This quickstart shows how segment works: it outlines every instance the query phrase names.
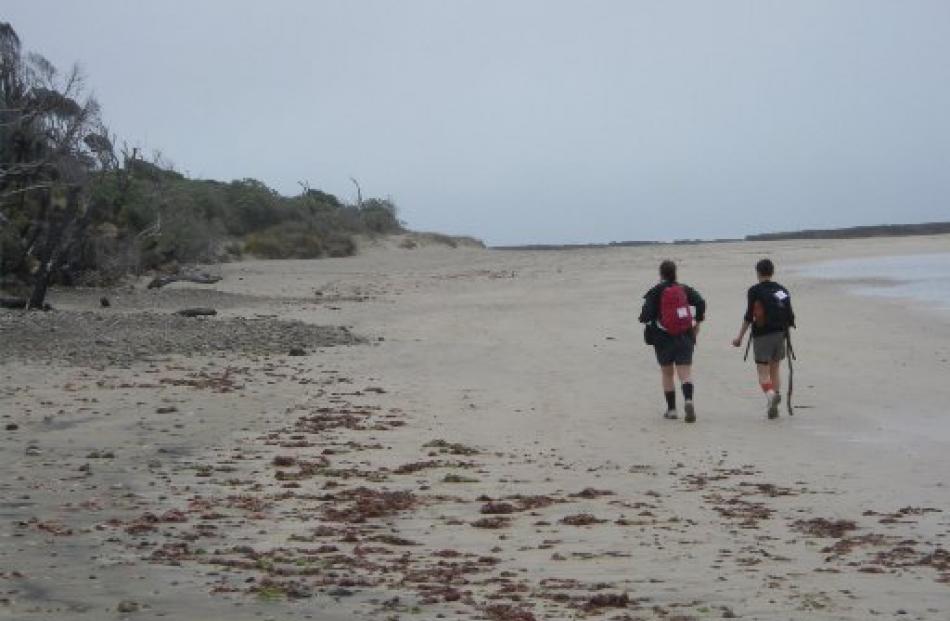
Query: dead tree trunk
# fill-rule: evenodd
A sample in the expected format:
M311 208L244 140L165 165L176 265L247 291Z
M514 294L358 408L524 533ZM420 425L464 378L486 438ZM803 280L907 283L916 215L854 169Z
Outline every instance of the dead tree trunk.
M38 223L41 248L36 258L40 263L33 275L33 285L26 309L33 309L42 308L47 293L55 244L54 240L59 234L53 230L54 227L50 193L47 189L42 195L43 208L42 212L46 215L43 221Z
M43 309L47 307L45 300L52 275L60 266L61 261L70 246L75 227L79 219L81 208L80 204L82 191L77 185L67 188L65 208L61 212L53 206L47 205L47 219L45 223L46 235L38 258L39 266L34 275L33 289L28 304L28 309ZM50 193L46 191L43 201L51 201Z
M13 309L25 309L28 301L24 298L0 297L0 308Z
M179 310L175 314L185 317L212 316L216 315L217 313L216 309L203 307L196 308L190 308Z
M183 274L177 275L157 276L150 281L147 287L148 289L159 288L163 287L174 282L183 281L191 282L199 284L214 284L218 282L223 278L217 276L201 273L198 274Z

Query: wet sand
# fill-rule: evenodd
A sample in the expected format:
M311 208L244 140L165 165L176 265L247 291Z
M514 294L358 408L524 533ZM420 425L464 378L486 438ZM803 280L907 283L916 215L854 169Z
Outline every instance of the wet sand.
M161 314L187 305L216 305L220 315L195 322L271 321L259 334L236 324L234 339L213 347L219 324L186 356L167 353L174 338L91 330L74 355L30 357L31 328L1 317L0 411L0 465L4 470L0 533L0 619L331 619L454 618L481 619L789 619L946 618L950 613L950 451L945 405L950 399L950 317L917 315L900 299L868 299L843 294L840 283L803 278L791 268L842 258L947 251L950 236L921 238L759 243L532 252L434 248L373 250L357 258L308 262L247 262L218 266L225 279L210 288L179 283L158 291L116 291L110 308L97 308L101 291L55 292L51 302L69 317L128 326L135 313ZM677 259L682 279L704 293L710 309L696 355L697 425L663 420L658 373L635 320L660 258ZM750 364L731 346L755 260L766 253L776 259L779 280L793 291L798 317L795 416L768 422ZM280 328L286 324L306 355L288 357ZM108 352L131 339L138 354L109 359ZM343 327L360 339L323 340ZM150 317L141 330L165 329ZM297 321L334 330L301 330Z

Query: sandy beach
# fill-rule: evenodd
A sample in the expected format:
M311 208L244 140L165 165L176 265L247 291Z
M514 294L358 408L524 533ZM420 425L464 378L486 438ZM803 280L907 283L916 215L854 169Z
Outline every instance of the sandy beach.
M163 289L55 290L52 314L0 311L0 468L0 619L493 619L941 619L950 617L950 316L900 299L857 297L840 282L802 277L796 269L827 260L950 251L950 236L833 241L707 244L533 252L474 249L371 247L355 258L312 261L249 261L213 266L224 278L213 286L176 283ZM710 305L695 357L697 425L663 419L658 370L636 321L642 293L655 282L657 263L666 257L678 261L681 280L699 289ZM795 415L769 422L751 365L729 344L738 327L755 260L768 254L776 261L778 279L792 291L798 316ZM214 306L216 317L188 319L171 316L185 306Z

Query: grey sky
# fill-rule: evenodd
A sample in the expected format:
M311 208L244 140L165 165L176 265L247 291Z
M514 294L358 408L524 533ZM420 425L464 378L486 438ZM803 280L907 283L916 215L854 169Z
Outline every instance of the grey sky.
M503 0L252 1L2 0L0 18L12 22L27 49L40 52L62 68L79 61L112 129L131 143L159 150L189 175L227 180L251 175L286 193L297 193L299 179L348 199L354 195L348 176L358 177L367 195L393 196L411 227L479 236L491 244L723 237L772 230L950 219L950 2L854 0L709 2Z

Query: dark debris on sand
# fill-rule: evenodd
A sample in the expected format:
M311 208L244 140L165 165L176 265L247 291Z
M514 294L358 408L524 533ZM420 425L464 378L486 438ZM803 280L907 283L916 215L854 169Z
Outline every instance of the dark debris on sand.
M818 517L805 520L798 520L792 523L792 528L798 531L811 536L817 537L840 538L849 532L858 529L856 523L852 520L830 520Z
M364 341L342 326L319 326L297 321L288 321L271 318L216 318L200 319L150 312L114 314L97 311L55 311L46 313L24 312L0 312L0 330L3 334L5 355L11 359L38 361L55 361L80 366L104 367L109 366L126 366L135 361L172 355L206 355L221 352L238 352L246 354L284 354L293 347L315 348L356 344Z

